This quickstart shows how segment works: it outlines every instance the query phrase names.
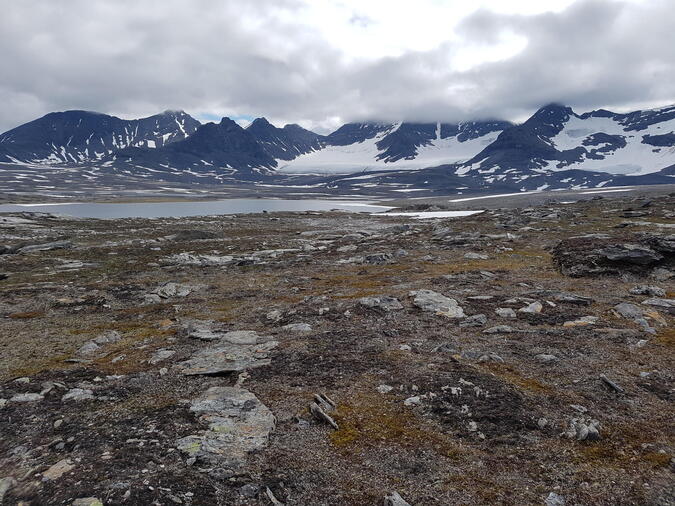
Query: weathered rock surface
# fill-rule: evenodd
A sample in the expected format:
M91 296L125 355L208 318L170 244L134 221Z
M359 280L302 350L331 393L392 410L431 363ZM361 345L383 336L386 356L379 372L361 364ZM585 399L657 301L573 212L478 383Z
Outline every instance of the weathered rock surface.
M464 318L465 316L463 309L459 306L458 302L454 299L449 298L437 292L425 289L410 292L409 294L413 298L413 304L424 311L430 312L453 319Z
M160 262L164 265L200 266L203 267L224 266L229 265L236 261L234 257L230 256L204 255L197 255L186 253L178 253L165 258Z
M402 498L399 493L394 491L390 493L385 496L383 506L412 506Z
M5 504L4 499L5 495L18 483L13 477L6 477L1 479L0 480L0 505Z
M232 475L244 472L247 455L251 452L263 448L268 442L269 435L275 426L275 418L271 411L250 392L244 389L233 387L211 387L191 403L190 410L206 428L198 433L181 438L176 443L177 448L189 456L210 465L219 468Z
M562 273L573 277L590 276L605 274L617 275L628 272L646 275L653 268L671 265L675 259L673 252L673 238L651 235L647 234L633 238L636 242L622 242L622 238L600 237L594 235L575 237L561 241L552 251L553 259Z
M269 352L279 344L268 336L259 336L255 331L235 331L224 333L218 336L217 344L198 351L189 359L179 363L175 366L179 373L186 375L211 375L237 371L264 366L270 364Z
M398 310L403 309L403 306L398 299L388 296L380 296L376 297L364 297L359 299L359 303L363 306L367 307L372 308L380 309L386 312Z

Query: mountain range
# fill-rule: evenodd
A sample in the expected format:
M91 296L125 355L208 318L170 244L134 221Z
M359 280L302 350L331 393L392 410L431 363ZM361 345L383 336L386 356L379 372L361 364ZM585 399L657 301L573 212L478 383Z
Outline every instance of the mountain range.
M103 114L84 111L55 112L0 134L0 173L9 168L64 168L72 173L82 169L95 178L97 174L113 174L151 180L193 183L271 182L304 176L334 187L347 184L364 188L380 185L400 186L399 191L414 191L441 184L448 189L485 189L524 190L554 188L670 183L675 175L675 106L620 114L601 109L579 115L564 105L552 104L543 107L521 125L499 120L485 120L456 123L368 122L346 124L325 136L292 124L279 128L260 117L245 128L227 117L216 123L202 124L183 111L170 111L137 120L126 120Z

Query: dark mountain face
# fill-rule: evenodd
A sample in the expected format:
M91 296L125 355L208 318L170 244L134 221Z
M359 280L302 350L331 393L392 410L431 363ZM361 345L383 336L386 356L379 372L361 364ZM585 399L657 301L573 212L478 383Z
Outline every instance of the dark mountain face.
M198 128L201 123L182 111L169 111L145 118L134 120L124 120L114 116L84 111L54 112L0 135L0 161L9 162L42 163L56 164L61 163L78 164L100 160L115 151L129 147L160 147L186 138Z
M206 173L236 174L244 179L267 173L276 166L276 162L250 132L228 118L223 118L219 124L210 123L203 125L192 135L186 139L157 149L137 148L129 148L115 153L109 158L113 165L131 167L137 166L164 171L187 171Z
M489 172L498 176L508 173L517 173L523 176L533 177L528 171L577 169L643 177L656 172L675 161L675 134L672 122L675 117L675 106L647 111L639 111L627 114L617 114L603 109L579 115L575 114L571 108L558 105L549 105L539 110L523 124L504 130L497 139L464 165L474 170Z
M616 115L616 119L625 126L625 131L642 131L654 125L675 119L675 105L659 109L644 111L637 111L625 114Z
M501 131L512 126L510 122L498 121L477 121L456 124L442 123L402 123L399 127L395 128L376 144L381 152L376 159L388 162L394 162L401 159L412 160L417 156L419 147L431 145L434 141L456 137L458 142L464 142L481 137L493 132Z
M390 130L394 127L390 124L370 123L349 123L342 126L327 136L326 135L325 141L327 145L340 146L344 146L362 142L372 138L384 131Z
M550 160L556 156L557 151L547 139L557 135L563 128L566 121L574 114L571 109L556 105L549 105L539 110L522 125L512 126L502 131L494 142L489 145L472 159L468 161L467 165L485 161L492 167L526 169L536 168L541 160Z
M414 159L417 152L417 147L429 145L433 139L437 138L437 124L402 123L398 128L396 128L376 144L381 153L375 158L389 162L394 162L401 159Z
M271 124L264 118L257 118L246 129L260 144L266 153L274 159L291 160L302 154L308 153L316 150L321 149L324 136L316 134L297 125L287 125L281 129L276 127Z

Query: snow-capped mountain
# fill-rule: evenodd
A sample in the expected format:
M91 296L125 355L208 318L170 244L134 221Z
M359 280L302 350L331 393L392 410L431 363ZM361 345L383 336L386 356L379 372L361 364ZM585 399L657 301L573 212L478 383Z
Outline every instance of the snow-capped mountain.
M538 174L548 174L570 170L579 170L636 177L659 173L675 164L675 106L623 114L618 114L603 109L578 115L571 108L558 105L550 105L542 108L524 123L503 131L496 140L456 171L460 175L485 175L496 181L506 178L531 177Z
M475 121L459 123L347 123L325 137L292 124L279 128L260 117L244 128L228 118L202 125L183 112L168 112L138 120L122 120L112 116L80 111L53 113L0 135L0 176L4 170L9 183L14 184L40 177L45 185L61 170L71 178L80 171L91 185L97 180L170 181L184 183L235 184L239 181L319 187L344 191L388 188L395 192L421 191L426 188L462 191L515 191L559 188L671 183L675 174L675 106L623 114L600 110L577 115L570 107L548 104L519 126L503 121ZM35 168L35 176L26 175L24 166Z
M253 134L228 118L224 118L218 123L208 123L199 127L193 134L185 139L154 149L131 147L113 153L104 161L104 165L136 174L147 171L154 173L172 173L176 175L185 175L184 179L226 176L235 176L244 179L271 173L276 164L275 159L269 155Z
M147 170L172 173L174 179L181 178L182 173L187 173L187 178L213 178L218 179L235 177L246 180L271 174L278 165L278 160L290 160L300 155L321 148L321 136L295 125L288 125L279 129L263 118L258 118L245 129L229 118L223 118L219 124L208 123L199 127L192 135L185 139L156 149L138 148L129 148L114 152L104 161L105 165L130 171L136 174Z
M321 149L324 137L301 127L295 124L286 125L282 128L275 127L264 118L256 118L246 129L257 141L268 155L275 159L284 161L288 160L292 160L301 155Z
M0 162L11 163L50 164L79 164L100 161L112 152L132 146L150 148L157 148L186 138L197 130L201 123L182 111L170 111L140 119L124 120L117 117L93 112L73 110L52 113L8 131L0 136Z
M496 139L499 133L513 125L503 121L484 121L455 124L441 123L408 123L402 122L394 124L364 123L348 123L324 138L322 148L301 155L286 163L278 159L277 172L285 173L346 174L371 170L384 170L419 169L442 164L462 162L470 159Z

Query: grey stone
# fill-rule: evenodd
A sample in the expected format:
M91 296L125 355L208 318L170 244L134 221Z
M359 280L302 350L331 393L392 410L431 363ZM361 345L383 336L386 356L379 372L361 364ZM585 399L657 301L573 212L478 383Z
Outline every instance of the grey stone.
M50 467L42 473L42 481L52 481L57 479L74 469L76 467L74 463L69 459L63 459L58 462Z
M653 297L663 297L666 295L666 291L658 286L650 285L638 285L630 289L629 293L635 295L645 295Z
M369 264L373 264L377 265L384 264L390 261L394 257L389 253L375 253L364 256L363 263Z
M626 318L635 320L643 317L644 311L638 306L634 304L625 302L614 306L614 310L620 315Z
M181 438L176 443L178 449L193 458L226 470L232 474L239 473L245 468L246 460L248 454L267 445L269 435L275 425L275 418L271 411L249 391L234 387L211 387L199 397L192 401L190 409L207 428L199 433Z
M397 492L393 491L385 496L383 504L385 506L412 506L402 498Z
M238 260L231 256L201 255L194 255L187 253L178 253L165 258L160 263L163 265L173 265L196 266L206 267L213 266L223 266L230 265Z
M486 255L477 253L469 252L464 255L465 260L466 259L487 260L489 257Z
M511 333L516 332L517 330L510 326L506 325L499 325L487 329L483 331L483 333L488 334Z
M282 319L282 315L281 311L277 310L272 310L266 314L266 319L267 319L274 322L280 321Z
M148 361L150 364L154 365L159 363L173 356L176 352L172 350L165 349L161 349L153 353Z
M214 323L209 321L194 321L187 324L186 328L188 337L208 341L220 340L224 332L212 330Z
M572 327L583 326L594 325L600 318L593 316L585 316L571 321L567 321L563 323L563 327Z
M365 307L381 309L386 312L390 311L403 309L403 306L398 299L393 297L387 296L379 296L377 297L364 297L359 299L359 303Z
M150 295L158 295L161 299L165 299L173 297L184 297L188 295L192 292L192 287L185 285L172 282L168 282L155 289Z
M536 301L524 307L519 309L518 312L527 313L539 313L543 310L543 305L538 301Z
M85 356L94 354L101 350L101 347L107 344L111 344L117 342L121 339L121 335L115 331L107 331L82 345L78 350L77 353Z
M613 262L622 262L644 266L662 260L663 256L650 248L636 244L618 244L620 245L610 246L599 250L598 253Z
M59 249L69 249L73 247L73 242L66 240L62 241L57 241L46 243L30 245L25 246L18 249L16 253L28 253L46 251L54 250Z
M481 355L478 359L478 362L496 362L503 363L504 359L500 356L493 352L492 352L485 354Z
M92 390L79 388L75 388L70 390L62 396L62 402L71 401L78 401L93 400L95 397Z
M185 375L208 375L239 371L269 365L268 353L279 344L275 341L270 341L268 337L257 336L255 344L234 344L223 341L217 345L198 351L189 359L176 365L178 372Z
M479 327L485 325L487 322L487 316L483 314L473 315L468 317L460 322L460 327L466 327L464 328L473 327Z
M535 358L538 362L545 363L551 363L556 362L560 359L554 355L550 354L539 354L535 356Z
M579 441L595 441L601 439L599 431L599 422L596 420L580 418L575 418L570 421L568 430L564 434L571 439L575 439Z
M90 355L95 353L100 350L100 346L96 344L96 343L92 341L88 341L79 348L77 352L78 355Z
M312 326L306 323L291 323L293 324L288 324L283 326L282 329L289 331L296 332L308 332L312 331Z
M651 272L650 276L654 279L659 282L663 282L675 277L675 273L669 269L663 268L656 268Z
M421 397L419 396L411 396L413 397L406 398L404 401L404 405L407 406L415 406L421 404Z
M256 331L244 330L239 330L237 331L230 331L225 333L220 337L219 341L237 345L253 345L270 340L272 338L265 336L259 336Z
M24 393L20 394L16 394L9 399L10 402L22 403L27 402L34 402L43 400L44 396L38 393Z
M13 477L5 477L0 480L0 505L4 504L4 496L18 483Z
M517 316L516 312L511 308L497 308L495 311L497 315L503 318L516 318Z
M242 497L253 498L259 495L260 489L259 485L251 484L247 484L240 487L239 492Z
M563 497L558 494L554 492L551 492L547 497L544 502L546 506L565 506L566 503L564 497Z
M675 312L675 299L659 298L652 298L645 300L640 304L650 306L661 307L666 309L670 312Z
M418 307L424 311L430 312L450 318L464 318L465 314L455 299L449 298L439 293L429 290L424 289L422 290L412 291L408 294L414 298L413 303Z

